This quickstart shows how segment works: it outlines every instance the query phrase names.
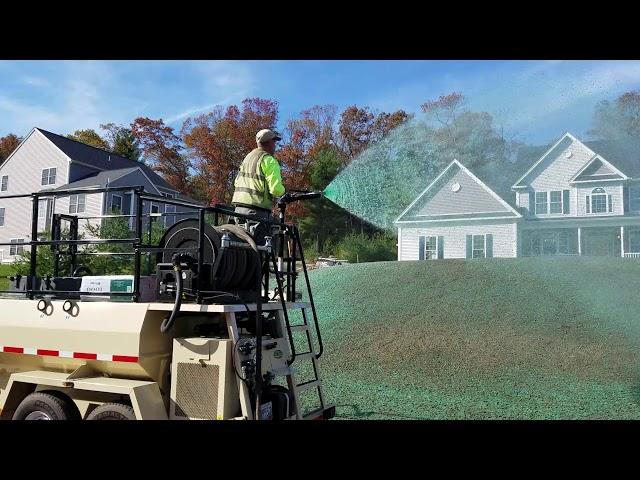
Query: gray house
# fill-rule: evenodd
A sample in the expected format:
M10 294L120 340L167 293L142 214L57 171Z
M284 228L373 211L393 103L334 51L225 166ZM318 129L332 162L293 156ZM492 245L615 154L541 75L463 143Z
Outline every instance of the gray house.
M27 194L38 191L88 187L110 187L143 186L145 191L166 197L186 199L148 166L111 153L35 127L14 151L0 166L0 196ZM135 207L132 203L132 193L126 191L121 193L97 193L45 198L40 200L38 226L39 231L50 229L53 213L75 214L79 217L95 217L114 213L135 214ZM21 244L30 241L32 203L30 198L0 199L0 241L15 244L8 247L0 246L0 262L9 264L25 247ZM176 206L144 202L144 213L176 213ZM92 218L80 222L80 231L87 236L86 222L96 224L101 220ZM176 221L176 216L167 216L161 220L168 226Z
M455 159L394 221L398 229L398 260L453 258L511 257L547 255L572 255L640 257L640 145L611 142L582 142L567 132L551 146L524 149L518 161L530 167L511 186L511 197L499 195Z

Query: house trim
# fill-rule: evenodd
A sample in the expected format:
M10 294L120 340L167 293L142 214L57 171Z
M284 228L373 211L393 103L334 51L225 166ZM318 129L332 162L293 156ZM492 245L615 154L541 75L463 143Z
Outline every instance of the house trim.
M499 213L506 213L503 211L489 211L485 212L461 212L457 213L437 214L419 214L413 215L416 217L431 217L442 216L463 215L488 214Z
M478 217L459 219L461 218L447 219L421 220L408 220L396 221L395 223L409 224L410 223L414 224L418 223L422 224L423 223L456 222L480 221L493 220L502 220L507 219L517 221L517 217L511 216L503 216L501 217Z
M605 179L595 179L585 180L571 181L570 184L586 184L591 183L612 182L620 182L628 179L628 176L627 178Z

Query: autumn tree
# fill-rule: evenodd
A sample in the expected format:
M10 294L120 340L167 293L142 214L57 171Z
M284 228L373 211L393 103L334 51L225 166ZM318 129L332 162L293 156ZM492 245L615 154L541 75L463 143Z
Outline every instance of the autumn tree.
M19 137L12 133L0 138L0 162L4 161L18 146L22 142L22 137Z
M99 135L95 130L91 129L86 129L84 130L77 130L72 134L68 134L67 138L95 147L105 150L109 150L109 146L108 142Z
M287 189L308 190L311 186L310 177L313 166L317 160L321 151L334 146L334 125L337 111L337 107L330 105L316 105L302 112L299 116L288 121L285 130L286 141L276 156L281 160L283 176ZM302 217L306 211L304 203L294 203L289 208L289 213L292 218ZM338 152L339 159L342 160L341 156Z
M155 120L144 117L140 117L135 119L131 126L132 135L138 143L144 157L151 165L153 169L163 176L166 181L182 194L190 194L190 163L187 157L182 154L183 147L180 138L175 133L172 127L165 125L162 119Z
M402 110L391 113L370 111L369 107L364 107L350 106L342 112L339 122L338 130L339 134L338 143L348 163L370 145L378 141L393 129L410 119L412 116Z
M624 93L613 101L603 100L596 105L592 123L592 127L588 132L592 137L603 140L636 139L640 139L640 90L632 90Z
M255 135L260 129L276 127L278 112L278 103L269 99L252 98L243 100L241 107L233 105L225 109L218 107L211 112L188 119L184 122L181 132L188 156L196 171L194 187L206 201L212 204L219 203L229 203L233 192L233 184L241 163L246 155L256 147Z
M455 158L462 162L466 167L475 168L490 164L498 164L506 160L516 144L505 137L502 127L498 128L494 122L493 116L487 112L472 111L466 108L467 100L465 96L458 92L453 92L447 95L442 95L436 100L429 100L421 106L430 127L427 131L427 137L432 148L443 163L448 163Z
M130 128L112 123L102 124L101 123L100 128L106 131L109 145L109 150L116 154L134 161L141 162L141 152L136 138L133 134Z

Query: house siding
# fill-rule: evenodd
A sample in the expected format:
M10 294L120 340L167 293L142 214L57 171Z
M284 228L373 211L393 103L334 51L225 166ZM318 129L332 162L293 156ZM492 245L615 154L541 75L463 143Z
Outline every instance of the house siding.
M16 151L10 156L0 168L0 176L9 175L8 191L0 192L0 196L7 195L29 194L40 190L56 188L68 182L69 168L69 158L64 154L43 135L38 130L33 130L28 137ZM5 208L5 225L0 228L0 243L8 242L14 238L22 238L28 243L31 239L32 202L30 198L18 198L16 199L0 199L0 208ZM44 168L56 167L56 182L52 185L41 186L41 173ZM11 262L15 257L9 256L10 246L0 246L0 250L3 262ZM39 226L44 228L44 223L39 220Z
M557 146L554 149L528 176L528 185L536 191L555 190L559 190L569 188L569 182L582 167L593 157L593 153L585 146L567 137ZM569 149L572 154L570 158L566 158L565 154Z
M427 203L416 215L440 215L463 214L486 212L510 212L507 208L488 192L463 170L454 166L455 173L447 175L447 179L442 179L434 190L434 195L424 199ZM460 184L460 190L457 192L452 192L451 187L456 182Z
M622 186L622 182L608 182L604 183L591 183L579 186L576 191L577 193L578 216L594 217L603 216L622 215L624 212L623 198L621 186ZM601 213L597 214L586 212L586 196L591 196L594 188L603 188L608 195L611 195L612 205L612 212Z
M498 223L481 223L470 225L429 226L414 228L403 227L399 234L399 261L419 260L419 236L440 236L444 237L443 259L458 258L466 258L466 235L493 234L493 257L515 257L517 241L517 224L513 221Z

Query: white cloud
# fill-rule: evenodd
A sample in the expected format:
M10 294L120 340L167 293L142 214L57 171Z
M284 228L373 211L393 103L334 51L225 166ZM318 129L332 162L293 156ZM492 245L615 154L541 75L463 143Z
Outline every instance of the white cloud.
M47 88L52 86L52 84L47 80L39 77L29 76L25 76L22 81L26 85L41 88Z
M250 65L242 62L230 61L200 61L196 62L183 62L179 68L190 67L191 71L196 74L201 90L201 95L207 100L214 98L219 99L201 106L188 106L179 113L166 115L165 124L172 124L195 114L211 110L217 106L225 107L231 104L238 103L248 97L255 84L255 79Z
M0 111L6 112L11 117L11 127L7 130L20 136L26 135L33 127L40 126L59 130L63 122L61 116L52 112L45 108L38 106L26 104L22 102L4 96L0 96Z
M202 112L213 109L215 106L221 103L214 103L216 104L211 104L199 107L191 107L184 111L178 114L169 117L164 120L164 124L171 124L194 114Z
M240 101L247 97L254 88L257 82L252 67L248 63L237 61L199 61L191 64L193 72L197 74L204 94L214 98L229 97L231 102L235 102Z

